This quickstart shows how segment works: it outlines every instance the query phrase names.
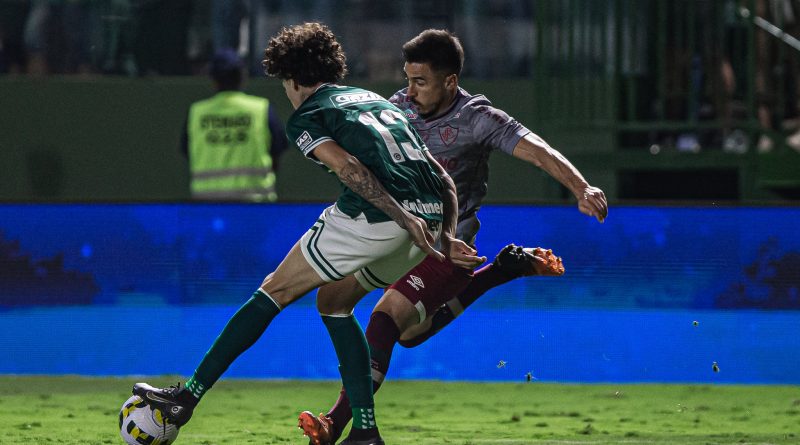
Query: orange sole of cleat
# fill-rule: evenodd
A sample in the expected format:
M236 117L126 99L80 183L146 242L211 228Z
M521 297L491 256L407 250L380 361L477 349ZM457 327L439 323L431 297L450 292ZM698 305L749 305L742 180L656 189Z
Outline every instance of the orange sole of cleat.
M320 445L319 436L318 432L314 431L315 418L312 413L308 411L304 411L299 415L298 422L298 428L303 430L303 435L309 438L312 445Z

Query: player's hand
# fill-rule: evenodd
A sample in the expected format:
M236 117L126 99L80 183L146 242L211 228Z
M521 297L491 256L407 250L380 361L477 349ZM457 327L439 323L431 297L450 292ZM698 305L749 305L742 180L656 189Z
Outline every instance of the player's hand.
M461 240L447 236L442 236L441 242L443 251L454 265L467 269L473 269L484 263L488 259L484 256L477 256L477 250L476 250Z
M433 235L428 229L425 220L409 213L402 227L409 232L411 239L415 245L428 255L432 256L442 263L445 259L445 255L438 251L433 247L435 243L435 239Z
M604 221L608 214L608 204L604 192L599 188L591 186L588 186L576 195L579 209L582 213L596 218L601 223Z

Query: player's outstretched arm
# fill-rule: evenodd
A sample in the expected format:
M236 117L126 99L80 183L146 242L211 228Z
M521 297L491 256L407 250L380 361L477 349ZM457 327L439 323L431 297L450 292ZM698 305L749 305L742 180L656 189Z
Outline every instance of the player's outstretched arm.
M369 169L357 159L333 141L326 141L314 149L313 155L335 173L343 183L366 200L385 213L409 233L414 243L427 254L443 261L445 257L433 247L435 240L423 219L416 216L407 211L392 197Z
M529 133L520 140L514 148L513 155L518 158L535 165L543 170L570 190L578 201L579 210L584 214L594 217L602 223L608 215L608 206L604 192L600 189L589 184L575 166L570 163L561 153L551 147L540 137L533 133Z

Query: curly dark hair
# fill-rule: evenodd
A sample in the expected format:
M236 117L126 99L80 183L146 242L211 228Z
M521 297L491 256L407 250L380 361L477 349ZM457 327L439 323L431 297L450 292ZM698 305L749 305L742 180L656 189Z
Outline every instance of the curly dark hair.
M464 62L464 51L460 41L456 36L447 30L439 29L427 29L404 44L402 50L404 61L410 63L428 63L433 70L443 72L448 75L453 74L460 75Z
M346 56L341 46L332 31L322 23L311 22L289 27L285 27L275 36L270 39L264 53L262 64L267 75L281 79L292 79L296 81L302 86L312 86L320 82L335 83L343 79L347 73Z

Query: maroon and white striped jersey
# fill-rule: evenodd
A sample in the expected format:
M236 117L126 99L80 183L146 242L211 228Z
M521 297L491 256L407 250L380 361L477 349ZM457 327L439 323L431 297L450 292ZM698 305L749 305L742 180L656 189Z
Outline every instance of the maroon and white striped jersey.
M400 90L391 97L390 101L400 108L424 141L433 156L446 170L456 184L459 207L459 219L456 237L470 244L474 244L476 235L480 225L476 214L487 192L488 182L488 160L492 151L497 150L511 154L519 140L531 131L503 111L492 106L491 102L483 95L471 95L460 87L449 110L442 115L429 120L422 119L418 114L416 107L406 94L407 89Z

